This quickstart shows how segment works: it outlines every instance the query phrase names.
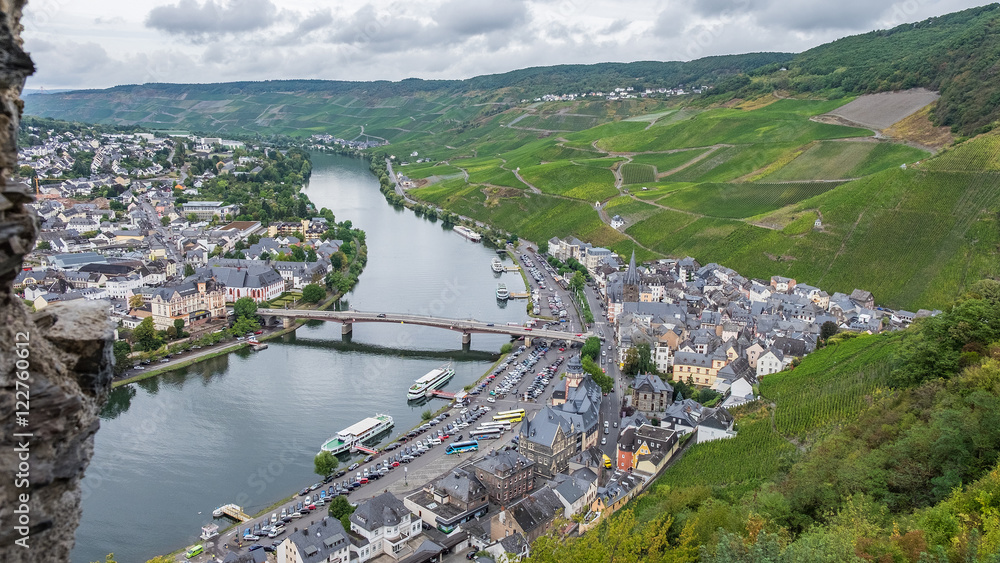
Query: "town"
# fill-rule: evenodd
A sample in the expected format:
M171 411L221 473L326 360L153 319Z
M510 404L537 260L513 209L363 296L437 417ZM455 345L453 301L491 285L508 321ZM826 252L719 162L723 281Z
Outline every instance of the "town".
M531 543L544 534L577 535L591 529L645 489L690 446L737 435L732 409L756 401L755 388L764 377L791 368L837 331L874 333L903 328L916 319L938 311L891 311L875 305L874 295L864 290L832 294L790 278L748 279L721 264L701 264L691 257L641 264L572 237L553 238L520 257L520 267L535 277L533 312L540 316L545 292L549 313L566 321L566 309L557 291L569 289L568 278L555 270L585 272L597 320L587 325L602 335L594 350L568 348L557 360L546 356L560 342L526 342L473 390L456 396L456 430L470 425L492 408L474 404L480 392L490 391L488 402L501 409L526 404L507 435L485 454L451 464L414 493L390 492L357 500L348 519L320 517L301 522L302 530L266 545L252 541L256 534L280 536L285 528L273 521L231 536L236 545L224 561L259 561L269 551L280 561L308 562L329 559L418 563L458 551L504 563L529 555ZM143 133L84 136L47 131L45 143L23 149L20 163L51 178L70 175L91 151L90 176L35 186L39 201L32 204L42 223L38 246L14 286L36 311L56 301L106 299L127 352L117 356L123 374L142 372L142 364L220 341L220 332L238 337L261 326L259 320L235 322L240 299L264 306L299 306L309 287L336 289L359 233L327 213L293 221L261 221L246 217L239 203L191 200L218 178L260 175L268 163L266 149L253 157L243 142L189 137L194 159L173 159L185 138L158 139ZM403 459L387 453L444 420L438 417L365 460L365 480L386 474ZM334 497L353 493L347 480L306 501L321 506ZM536 362L547 362L529 391L511 390ZM585 366L597 365L616 382L608 392ZM150 327L160 335L153 346L139 342ZM205 528L205 541L218 537L217 525ZM415 439L417 456L433 444ZM216 163L194 175L201 158ZM163 176L175 166L183 180ZM561 383L543 392L557 374ZM282 517L291 522L294 503ZM547 291L542 277L553 280Z

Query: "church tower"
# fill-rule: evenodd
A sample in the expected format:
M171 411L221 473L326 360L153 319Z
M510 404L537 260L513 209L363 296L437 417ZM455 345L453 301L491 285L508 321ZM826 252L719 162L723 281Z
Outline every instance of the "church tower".
M633 249L630 261L623 280L622 301L626 303L631 302L638 302L641 284L640 277L635 264L635 254Z

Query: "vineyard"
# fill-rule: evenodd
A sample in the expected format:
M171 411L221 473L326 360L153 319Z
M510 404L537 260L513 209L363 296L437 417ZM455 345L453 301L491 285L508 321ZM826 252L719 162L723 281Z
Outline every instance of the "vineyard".
M705 111L685 120L674 122L645 131L636 130L602 138L597 145L600 149L618 152L637 152L708 146L718 144L747 144L792 143L799 145L815 140L868 136L872 133L865 129L815 122L808 119L815 111L831 109L844 101L820 102L793 100L780 100L772 104L749 111L722 108Z
M637 155L633 158L632 162L639 164L648 164L656 167L658 175L662 175L688 163L711 149L692 149L668 153L655 153L641 154Z
M861 177L886 169L917 161L928 156L928 152L903 145L862 141L824 141L812 146L802 154L780 169L766 176L767 181L812 180Z
M728 182L747 175L764 168L790 151L796 150L800 145L793 143L764 143L755 145L723 146L705 158L667 177L673 181L710 182Z
M647 164L627 163L622 165L621 170L624 185L656 182L656 168Z
M734 409L738 434L734 437L692 445L680 460L660 477L651 488L648 494L637 503L637 511L645 516L639 519L644 519L662 509L662 504L669 502L668 497L676 488L697 486L724 487L747 482L759 482L770 478L778 473L785 459L794 459L796 448L773 430L769 408L763 403L757 402L739 408L744 410L743 414Z
M760 394L777 405L774 416L777 429L783 436L805 438L813 431L850 420L874 401L885 387L890 370L889 363L893 347L899 340L894 336L862 336L837 343L809 355L809 361L801 364L793 370L766 376L760 383Z
M763 214L823 193L836 187L836 183L824 182L822 183L794 183L700 184L693 187L673 192L658 200L660 204L674 208L711 216L729 218L743 218Z
M614 186L614 175L609 169L578 165L565 161L560 161L521 169L520 173L525 180L546 193L579 199L592 202L603 200L615 195L617 191Z

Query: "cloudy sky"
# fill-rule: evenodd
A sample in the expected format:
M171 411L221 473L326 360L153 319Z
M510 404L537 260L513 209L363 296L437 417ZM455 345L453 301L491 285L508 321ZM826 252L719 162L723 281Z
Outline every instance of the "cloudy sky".
M38 67L27 88L101 88L121 84L155 82L213 82L297 78L360 80L418 78L462 78L540 65L648 60L689 60L703 56L758 51L801 51L842 36L889 27L984 4L973 0L644 0L361 0L356 2L311 0L30 0L23 19L26 48Z

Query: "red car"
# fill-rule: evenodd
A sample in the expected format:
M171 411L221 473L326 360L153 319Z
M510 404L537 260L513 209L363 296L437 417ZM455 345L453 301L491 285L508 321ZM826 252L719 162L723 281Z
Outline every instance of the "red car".
M254 332L255 335L259 335L263 334L263 330L258 330Z

